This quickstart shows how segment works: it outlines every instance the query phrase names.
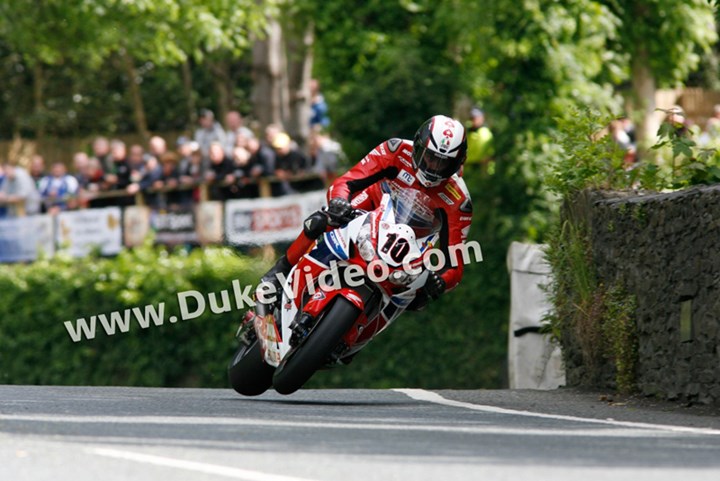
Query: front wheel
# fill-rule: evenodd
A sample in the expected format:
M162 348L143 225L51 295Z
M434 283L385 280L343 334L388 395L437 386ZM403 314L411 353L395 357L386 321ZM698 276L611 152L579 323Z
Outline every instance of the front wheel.
M281 361L273 376L272 385L279 394L290 394L301 388L312 376L319 369L327 362L331 354L347 331L352 327L361 312L358 308L341 296L337 296L333 304L313 329L303 343Z
M249 396L256 396L261 394L268 390L272 385L273 375L275 368L265 363L263 359L260 344L256 338L250 345L242 343L236 352L228 368L228 375L230 383L234 390L242 395Z

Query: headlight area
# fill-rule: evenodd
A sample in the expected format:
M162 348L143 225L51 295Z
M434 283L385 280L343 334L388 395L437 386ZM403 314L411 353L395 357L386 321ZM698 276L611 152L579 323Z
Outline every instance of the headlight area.
M362 259L366 262L372 261L375 257L375 249L372 243L371 238L370 224L364 224L358 233L356 241L359 253Z

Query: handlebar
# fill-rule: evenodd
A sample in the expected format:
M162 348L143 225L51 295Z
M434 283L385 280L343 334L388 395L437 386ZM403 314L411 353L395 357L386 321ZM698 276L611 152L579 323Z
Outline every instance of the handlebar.
M339 216L335 214L329 212L327 206L322 206L321 211L328 217L330 225L334 226L338 226L346 224L357 217L358 217L367 213L367 211L362 209L354 209L348 214Z

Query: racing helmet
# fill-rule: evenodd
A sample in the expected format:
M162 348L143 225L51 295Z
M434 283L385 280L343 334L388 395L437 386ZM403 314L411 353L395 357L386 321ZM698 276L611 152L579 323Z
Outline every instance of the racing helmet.
M459 121L443 115L436 115L425 121L420 127L414 136L412 160L418 180L424 187L434 187L448 179L459 170L466 158L467 152L467 142L464 128Z

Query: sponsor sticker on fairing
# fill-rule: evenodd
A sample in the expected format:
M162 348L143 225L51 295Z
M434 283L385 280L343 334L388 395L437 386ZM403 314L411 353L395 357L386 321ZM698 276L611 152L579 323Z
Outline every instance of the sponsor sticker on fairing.
M450 198L443 193L438 193L438 195L443 201L449 205L453 205L454 203Z
M448 183L445 187L448 192L457 200L461 200L462 196L454 186Z
M398 177L400 180L409 186L413 184L415 180L415 178L412 174L407 171L403 169L399 172Z

